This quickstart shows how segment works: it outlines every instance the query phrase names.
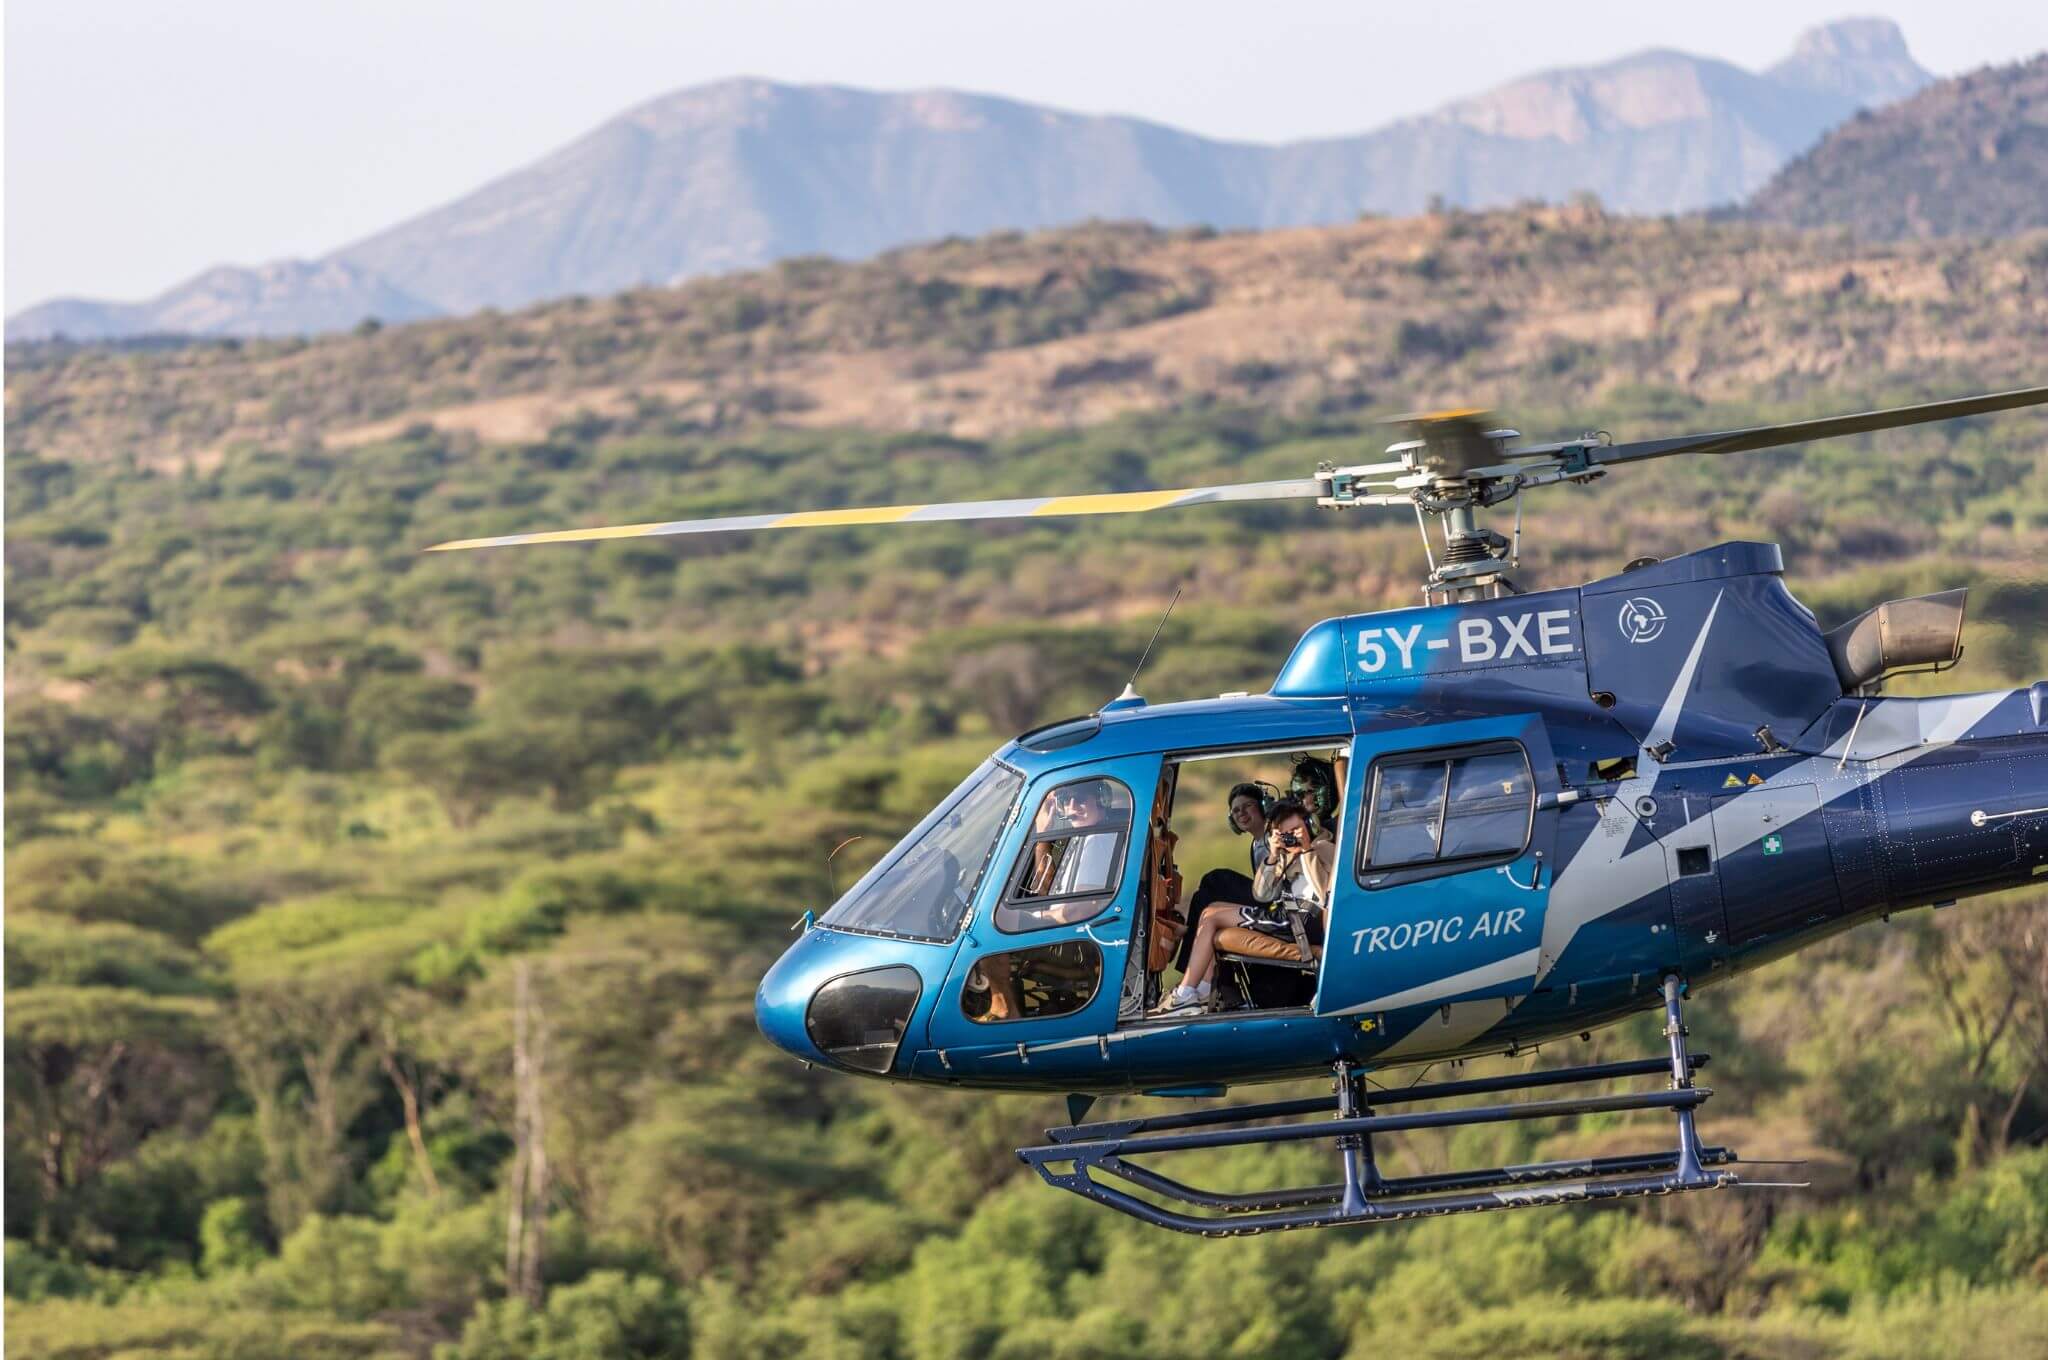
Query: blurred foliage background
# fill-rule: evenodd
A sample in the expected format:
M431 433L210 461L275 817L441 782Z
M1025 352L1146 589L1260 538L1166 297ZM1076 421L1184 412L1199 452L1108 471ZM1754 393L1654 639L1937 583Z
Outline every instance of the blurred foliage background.
M423 544L469 534L716 513L1297 476L1386 442L1380 421L1425 388L1498 403L1535 437L1601 424L1627 439L2038 382L2048 240L1898 248L1884 260L1932 270L1947 291L1859 289L1844 240L1525 211L1366 228L1376 319L1324 367L1247 355L1201 392L1155 383L1173 339L1151 329L1210 307L1217 288L1142 258L1187 238L1111 227L938 246L860 266L811 261L736 280L323 341L10 352L6 470L6 1296L12 1345L40 1356L887 1357L1334 1356L1830 1357L2048 1353L2048 895L2014 894L1862 928L1702 996L1690 1016L1715 1065L1706 1134L1755 1156L1810 1157L1814 1188L1213 1243L1159 1233L1024 1181L1010 1150L1061 1115L1055 1101L901 1088L802 1070L753 1032L752 987L803 910L821 908L985 753L1019 729L1111 698L1174 589L1186 588L1142 682L1154 701L1264 687L1302 626L1328 614L1411 602L1421 563L1412 522L1271 505L1070 523L832 531L420 557ZM2048 424L2025 413L1713 463L1658 467L1532 502L1524 584L1559 585L1725 538L1780 540L1795 590L1831 624L1891 595L1971 585L1965 665L1921 689L1990 688L2048 676ZM876 352L940 373L1096 333L1161 351L1158 366L1053 367L1048 390L1133 381L1119 410L995 433L806 422L801 386L746 384L779 354ZM1650 301L1720 269L1780 270L1788 256L1842 278L1826 290L1762 290L1635 331L1529 342L1497 297L1566 272ZM549 1175L536 1280L507 1280L515 977L529 982ZM1404 1173L1662 1140L1664 1127L1591 1117L1572 1125L1411 1135L1384 1155ZM576 408L533 437L495 438L433 414L489 392L484 372ZM1205 1178L1245 1187L1329 1171L1296 1150L1211 1155ZM1655 1050L1647 1016L1532 1061L1600 1061ZM1343 230L1269 238L1301 274L1350 258ZM692 366L719 398L661 390L656 363ZM1022 269L1048 286L969 285L977 271ZM369 415L391 427L339 442L322 433Z

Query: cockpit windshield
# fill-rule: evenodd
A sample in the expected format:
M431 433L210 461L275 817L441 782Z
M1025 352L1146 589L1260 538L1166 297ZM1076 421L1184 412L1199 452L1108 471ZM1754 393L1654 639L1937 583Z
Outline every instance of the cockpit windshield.
M951 940L966 912L1023 783L1023 776L991 760L980 766L826 912L819 920L820 925L935 941Z

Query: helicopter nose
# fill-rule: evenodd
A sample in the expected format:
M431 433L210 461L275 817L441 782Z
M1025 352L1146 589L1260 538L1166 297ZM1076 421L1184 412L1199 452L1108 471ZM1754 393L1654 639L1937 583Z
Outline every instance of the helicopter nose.
M757 1025L764 1037L786 1052L806 1062L818 1062L824 1059L805 1031L805 1015L812 994L818 982L817 970L799 957L808 942L810 936L785 952L762 978L756 992L755 1007Z
M784 953L763 978L756 993L756 1023L765 1037L785 1051L807 1062L821 1062L858 1072L883 1075L891 1070L924 987L920 972L889 951L890 942L813 930Z

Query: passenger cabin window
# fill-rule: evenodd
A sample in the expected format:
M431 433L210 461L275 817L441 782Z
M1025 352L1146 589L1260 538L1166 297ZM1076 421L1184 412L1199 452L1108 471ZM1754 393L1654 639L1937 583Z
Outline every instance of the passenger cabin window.
M1378 761L1373 772L1370 820L1361 868L1392 869L1517 855L1527 843L1534 808L1533 783L1526 755L1517 745L1403 756Z
M979 960L970 972L962 992L962 1010L972 1020L981 1023L1053 1018L1081 1011L1095 998L1102 980L1102 951L1089 939L1069 939L1056 944L992 955Z
M1048 792L1033 815L1030 835L1011 873L1008 890L995 915L999 930L1018 932L1083 921L1100 913L1115 898L1131 829L1133 800L1128 788L1115 779L1097 777L1065 783Z

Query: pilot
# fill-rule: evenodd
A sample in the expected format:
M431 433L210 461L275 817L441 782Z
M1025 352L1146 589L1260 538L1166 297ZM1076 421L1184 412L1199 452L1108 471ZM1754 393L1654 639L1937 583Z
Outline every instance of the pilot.
M1303 961L1283 908L1307 908L1310 945L1320 947L1324 936L1324 917L1334 880L1336 846L1330 838L1312 834L1308 810L1290 799L1268 810L1267 851L1253 883L1256 904L1240 907L1235 914L1210 910L1201 917L1187 972L1164 1003L1161 1014L1198 1013L1206 1009L1213 994L1212 978L1218 949L1261 957Z
M1244 873L1221 867L1204 875L1189 902L1188 917L1192 926L1182 934L1175 965L1185 974L1194 940L1204 913L1212 908L1234 915L1237 907L1254 903L1253 880ZM1250 836L1249 868L1255 875L1266 856L1267 807L1269 802L1267 787L1251 781L1233 786L1228 795L1229 820L1234 834Z
M1060 829L1074 833L1066 837L1039 841L1033 848L1034 864L1022 895L1029 897L1070 898L1106 892L1116 875L1116 853L1121 838L1113 834L1085 834L1097 828L1109 830L1112 794L1103 780L1086 780L1060 787L1047 796L1034 821L1034 834ZM1098 902L1054 903L1031 913L1040 923L1063 924L1095 914L1102 905Z

